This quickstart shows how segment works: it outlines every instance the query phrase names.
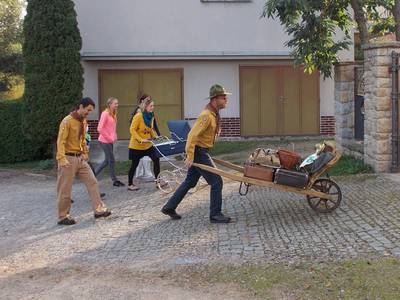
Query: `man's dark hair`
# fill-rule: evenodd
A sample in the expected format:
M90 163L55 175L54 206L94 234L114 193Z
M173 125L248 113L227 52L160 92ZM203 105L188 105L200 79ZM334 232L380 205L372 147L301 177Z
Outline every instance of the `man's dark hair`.
M85 108L90 105L92 105L95 109L95 103L91 98L87 97L86 97L81 100L80 101L77 106L78 109L80 105L82 105L84 109Z

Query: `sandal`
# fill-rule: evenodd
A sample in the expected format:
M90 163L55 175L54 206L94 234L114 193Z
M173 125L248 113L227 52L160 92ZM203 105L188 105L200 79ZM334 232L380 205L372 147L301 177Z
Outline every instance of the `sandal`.
M140 189L138 186L134 185L129 185L127 189L131 191L136 191Z

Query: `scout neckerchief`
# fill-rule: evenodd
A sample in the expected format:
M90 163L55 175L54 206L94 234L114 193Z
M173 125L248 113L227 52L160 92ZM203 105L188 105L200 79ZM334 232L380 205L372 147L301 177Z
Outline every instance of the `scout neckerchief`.
M216 127L214 139L219 135L220 131L220 124L221 120L220 116L219 111L215 108L209 103L206 107L205 109L206 109L214 113L215 113L216 117Z
M72 111L70 114L71 117L79 121L81 124L79 132L79 137L81 140L85 132L85 126L84 117L80 116L78 112L75 110L76 111Z

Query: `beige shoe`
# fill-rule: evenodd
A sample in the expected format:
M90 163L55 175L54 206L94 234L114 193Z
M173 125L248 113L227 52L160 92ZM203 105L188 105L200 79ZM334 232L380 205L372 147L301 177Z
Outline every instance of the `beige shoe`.
M136 191L140 189L138 186L134 185L129 185L127 189L131 191Z

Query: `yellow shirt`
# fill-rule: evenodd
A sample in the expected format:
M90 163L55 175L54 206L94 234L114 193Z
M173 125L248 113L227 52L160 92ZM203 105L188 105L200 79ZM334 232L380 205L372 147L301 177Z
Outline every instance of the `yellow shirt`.
M147 127L144 121L142 113L138 111L133 118L130 129L131 139L130 138L129 148L137 150L145 150L149 149L152 145L151 143L142 143L143 140L158 137L154 130L154 118L152 119L151 124L152 128Z
M214 144L216 133L217 123L216 114L208 109L204 109L201 113L189 133L186 144L186 151L188 159L194 160L194 150L196 145L201 147L208 148L212 148Z
M67 115L62 121L60 125L59 130L57 141L57 153L56 158L60 166L63 166L69 163L68 162L65 153L81 153L87 155L88 151L85 138L85 134L87 127L87 122L88 121L84 120L84 131L81 137L79 136L81 128L81 122L72 117L73 116Z

